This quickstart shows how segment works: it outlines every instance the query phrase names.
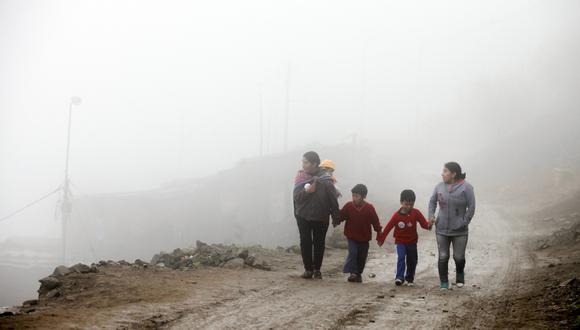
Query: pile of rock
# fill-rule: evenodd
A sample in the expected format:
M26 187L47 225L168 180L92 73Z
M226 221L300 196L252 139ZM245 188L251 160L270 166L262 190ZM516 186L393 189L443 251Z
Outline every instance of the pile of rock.
M39 298L46 298L48 299L57 297L62 294L61 288L65 277L71 274L83 274L94 273L98 272L96 265L89 266L79 263L71 267L61 266L56 267L52 275L43 278L38 281L42 284L38 290Z
M334 229L327 239L327 246L332 248L343 249L347 249L348 247L348 243L346 238L343 233L344 229L343 225L340 226L335 228Z
M191 269L201 265L216 267L237 268L250 267L265 270L271 270L271 266L262 257L251 252L247 249L231 245L214 244L210 245L197 240L195 248L185 249L176 249L170 253L161 252L153 257L151 261L151 265L166 267L173 269Z

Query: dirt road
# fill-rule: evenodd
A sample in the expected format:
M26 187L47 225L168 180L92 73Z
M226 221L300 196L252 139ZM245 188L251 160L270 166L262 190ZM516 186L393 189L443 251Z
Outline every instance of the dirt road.
M204 268L193 271L129 270L109 270L101 273L92 287L57 305L47 307L26 315L0 319L0 328L31 326L41 328L49 324L58 328L151 328L196 329L286 328L297 329L395 328L402 329L465 328L486 328L494 326L498 315L509 319L513 301L511 292L519 286L530 270L538 266L538 258L524 247L529 227L523 226L524 221L512 217L500 207L485 205L479 208L471 227L467 253L466 287L440 291L438 285L436 247L434 232L422 232L419 243L419 262L415 287L396 287L393 282L396 258L392 242L382 249L372 248L363 284L347 283L341 269L346 250L327 249L322 281L299 279L301 261L298 255L286 253L273 261L274 270L269 272L253 269L232 270L216 268ZM450 262L450 279L454 280L454 265Z

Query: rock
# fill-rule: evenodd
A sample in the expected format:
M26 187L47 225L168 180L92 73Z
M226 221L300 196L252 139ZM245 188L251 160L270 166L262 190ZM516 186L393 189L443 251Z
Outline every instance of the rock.
M72 271L71 269L63 265L60 265L55 268L52 275L57 276L65 276L71 273Z
M118 264L125 266L130 266L131 264L125 260L120 260L119 259Z
M369 273L368 277L371 278L375 278L376 276L377 275L373 273Z
M198 250L203 248L209 246L209 245L201 241L197 240L196 243L196 249Z
M40 284L41 282L41 286L38 292L42 291L47 292L55 288L60 287L61 283L56 277L52 276L48 276L39 280Z
M91 268L85 264L79 263L70 268L71 270L77 273L89 273L91 272Z
M15 314L11 311L7 311L0 313L0 317L14 316Z
M144 260L138 259L136 259L134 263L136 265L142 267L147 267L148 265L148 263L143 261Z
M265 270L269 271L272 270L271 266L263 259L258 257L254 257L254 260L251 266L258 269Z
M576 280L576 278L573 278L569 279L560 283L559 285L560 287L564 287L569 286L574 284Z
M327 241L328 246L335 248L342 249L347 249L348 247L348 242L341 229L339 229L343 227L336 227L328 238Z
M250 266L253 266L255 262L256 257L255 256L254 254L252 254L248 255L245 259L245 263Z
M246 249L242 250L238 255L238 257L245 260L249 255L249 251Z
M46 295L44 297L49 299L59 297L61 294L60 290L57 288L54 289L46 293Z
M289 253L300 254L301 254L301 250L299 246L297 245L293 245L289 247L284 250Z
M22 303L23 306L33 306L38 305L38 299L33 299L31 300L27 300Z
M225 263L223 267L229 269L240 269L245 267L245 264L244 259L240 258L235 258Z

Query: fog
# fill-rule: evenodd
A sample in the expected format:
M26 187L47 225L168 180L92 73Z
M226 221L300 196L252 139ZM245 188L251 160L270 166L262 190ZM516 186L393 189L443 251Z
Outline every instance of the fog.
M580 60L580 4L576 1L350 1L12 1L0 0L0 218L60 187L64 177L69 102L72 95L82 98L82 104L73 106L69 172L73 194L70 258L67 262L136 257L149 258L156 248L172 249L199 240L288 245L297 239L291 208L291 182L304 152L312 149L337 162L337 177L345 195L339 203L343 204L353 183L368 183L370 200L379 206L381 221L397 206L398 192L405 187L417 190L422 210L446 160L459 161L483 199L493 199L498 188L526 183L530 189L537 189L557 171L568 172L575 181L580 165ZM0 223L0 242L44 242L45 238L60 239L61 231L56 208L60 197L56 194ZM107 221L134 223L142 220L143 236L131 232L131 226L117 230L118 238L103 238ZM278 235L260 236L262 228L279 228ZM149 234L159 239L147 246Z

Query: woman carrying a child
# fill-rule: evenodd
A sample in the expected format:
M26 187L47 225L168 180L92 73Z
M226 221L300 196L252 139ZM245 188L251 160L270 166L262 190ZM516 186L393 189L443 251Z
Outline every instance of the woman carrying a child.
M475 198L473 186L465 180L466 174L462 172L460 165L455 162L445 163L442 175L443 182L439 183L435 188L429 202L429 219L431 224L435 223L436 227L436 236L438 248L438 268L440 280L440 287L443 289L449 289L448 268L448 263L450 256L450 246L453 245L453 257L456 267L456 285L460 288L464 286L465 280L465 275L464 271L465 263L465 254L468 238L468 227L475 213ZM439 206L438 214L435 216L437 206Z
M314 279L322 279L321 268L325 247L325 239L329 224L329 215L336 222L339 218L339 208L337 194L331 174L319 166L321 162L317 153L312 150L303 155L302 168L295 177L293 194L294 204L294 212L300 235L300 247L305 271L301 278Z

